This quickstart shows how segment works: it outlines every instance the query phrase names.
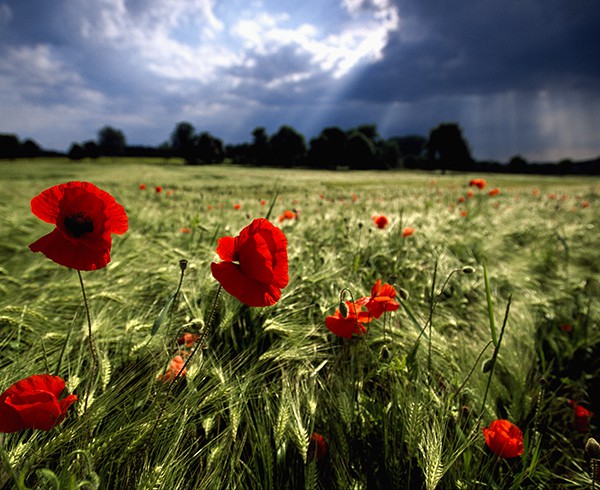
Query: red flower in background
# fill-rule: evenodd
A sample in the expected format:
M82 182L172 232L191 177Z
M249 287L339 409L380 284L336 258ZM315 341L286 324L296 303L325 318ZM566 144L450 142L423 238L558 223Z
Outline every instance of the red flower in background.
M483 428L483 433L487 446L498 456L504 458L513 458L521 455L524 449L523 444L523 435L521 431L516 425L505 419L499 419L492 422L488 428Z
M163 187L158 185L159 186L155 186L155 189L156 193L161 193L163 191Z
M159 376L158 379L165 382L174 380L179 372L181 371L185 364L184 358L180 355L176 355L171 361L165 373ZM183 370L180 377L185 377L188 371Z
M414 228L410 227L405 227L402 232L402 237L405 238L413 235L415 230Z
M492 197L497 195L500 194L500 189L496 187L497 188L492 189L488 192L489 196L491 196Z
M380 216L373 216L373 221L377 227L377 228L381 229L385 229L388 225L389 221L387 217L383 215L378 215Z
M31 209L34 215L46 222L57 226L54 230L29 246L33 252L41 252L56 263L76 270L95 270L105 267L110 260L110 252L112 244L111 234L124 234L128 228L128 220L125 210L110 194L87 182L67 182L47 189L31 200Z
M308 450L308 460L320 460L326 457L328 453L328 447L324 437L317 433L315 431L311 436L309 443Z
M367 331L363 324L369 322L373 319L371 313L362 311L362 306L356 302L345 301L346 309L345 315L341 313L340 308L336 309L334 315L326 316L325 321L326 327L334 334L339 337L347 338L351 338L353 334L362 335Z
M589 431L590 421L594 413L582 406L577 403L573 400L570 400L569 403L573 409L574 419L574 424L577 431L581 433L585 433Z
M264 218L258 218L240 232L236 237L226 236L219 239L216 251L223 262L211 264L212 275L228 293L249 306L269 306L274 304L281 298L281 291L289 282L288 270L287 241L284 233Z
M78 399L76 395L69 395L61 400L58 399L65 387L65 381L58 376L44 375L34 375L19 381L8 388L0 397L0 432L11 433L30 428L48 431L60 423L64 419L71 404Z
M473 186L477 187L482 190L485 189L486 185L486 181L483 179L473 179L469 181L469 186Z
M142 184L139 184L139 189L142 190L146 190L146 185L144 183L140 183Z
M186 332L177 341L179 345L183 345L188 348L191 348L195 342L199 339L199 335Z
M372 317L376 319L380 318L385 311L396 311L399 307L399 303L393 300L397 294L397 293L393 286L386 283L382 285L379 278L372 288L370 297L366 297L359 299L356 303L360 305L364 305L367 309Z

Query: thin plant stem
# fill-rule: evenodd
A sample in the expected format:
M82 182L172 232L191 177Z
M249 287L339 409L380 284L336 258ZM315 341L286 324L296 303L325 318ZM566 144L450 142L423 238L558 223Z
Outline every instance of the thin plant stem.
M197 351L203 344L211 329L214 318L218 300L222 287L219 283L219 285L211 309L209 318L205 326L199 339L198 339L194 348L179 371L170 382L167 388L167 391L164 397L157 417L150 433L152 437L164 412L169 397L175 384L187 367Z
M67 334L61 350L55 371L55 375L59 375L62 362L72 331L73 330L74 322L72 322L67 332Z
M86 393L84 406L84 410L87 410L89 395L93 387L98 371L99 366L98 355L94 344L92 330L91 318L87 296L81 271L77 270L83 297L88 328L88 344L92 357L93 364L92 375L90 378L89 388Z
M491 384L492 379L501 343L505 330L508 318L511 303L512 295L510 295L507 304L504 317L503 322L498 340L495 346L494 351L492 355L490 368L490 372L487 383L480 412L479 421L483 415L487 398Z
M429 330L428 357L428 371L431 376L431 369L432 347L432 332L433 314L435 307L435 290L437 275L438 263L436 259L434 266L434 269L431 290L430 308L429 312L428 325Z

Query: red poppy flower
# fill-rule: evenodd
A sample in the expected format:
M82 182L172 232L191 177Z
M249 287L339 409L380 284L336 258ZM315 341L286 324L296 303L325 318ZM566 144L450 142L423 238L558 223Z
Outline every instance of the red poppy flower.
M190 234L192 230L188 227L182 227L180 230L181 233L186 234Z
M373 221L378 228L381 229L385 229L389 223L389 221L387 217L383 215L379 215L381 216L373 216Z
M324 437L317 433L315 431L311 436L309 443L308 450L308 460L320 460L326 457L328 452L328 447Z
M585 433L589 431L590 421L594 413L582 406L577 403L573 400L570 400L569 403L573 408L574 420L574 424L577 431L581 433Z
M287 240L284 233L264 218L259 218L254 220L235 237L226 236L219 239L216 251L223 262L210 264L213 276L227 292L249 306L269 306L274 304L281 298L281 289L287 286L289 280L288 271Z
M199 339L199 335L190 333L184 333L177 341L179 345L184 345L188 348L192 347L195 342Z
M110 252L112 243L111 234L124 234L128 228L128 220L125 210L110 194L87 182L67 182L47 189L31 200L31 210L40 220L56 225L55 229L29 246L33 252L41 252L56 263L76 270L95 270L105 267L110 260Z
M482 190L486 187L486 181L483 179L473 179L469 181L469 186L475 186Z
M516 425L505 419L499 419L492 422L488 428L483 428L483 433L487 446L498 456L504 458L513 458L521 455L524 449L523 444L523 435L521 431Z
M158 379L165 382L169 381L174 380L177 375L183 367L185 363L184 358L180 355L176 355L171 361L165 373L159 376ZM185 377L187 373L187 370L185 370L181 373L181 377Z
M34 375L19 381L8 388L0 397L0 432L11 433L30 428L48 431L60 423L66 416L69 406L79 398L75 395L71 394L60 400L58 399L65 387L65 381L58 376L44 375Z
M414 234L415 229L412 227L405 227L402 231L402 237L405 238Z
M155 186L155 189L156 193L161 193L163 191L163 187L161 186Z
M364 325L372 320L372 313L362 311L362 305L357 302L345 301L347 311L345 317L341 312L339 308L336 310L334 315L326 316L325 321L326 327L334 334L339 337L347 338L351 338L353 334L362 335L367 331Z
M492 197L497 195L500 194L500 189L496 187L497 188L492 189L488 192L489 196L491 196Z
M146 190L146 185L143 183L142 182L139 186L139 189L142 190Z
M357 303L366 307L372 317L376 319L380 318L385 311L396 311L399 307L399 303L393 300L396 297L397 293L393 286L386 283L382 285L379 278L372 288L370 297L365 297L358 300Z

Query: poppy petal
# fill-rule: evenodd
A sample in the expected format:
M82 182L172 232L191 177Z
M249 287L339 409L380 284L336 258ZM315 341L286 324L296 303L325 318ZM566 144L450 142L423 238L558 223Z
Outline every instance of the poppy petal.
M32 213L41 220L48 223L55 224L59 213L59 203L63 196L63 191L61 186L55 186L45 190L31 200L30 205Z
M261 283L246 276L241 272L238 265L231 262L211 263L211 270L214 277L228 293L247 305L260 307L273 305L281 298L281 291L272 285Z
M236 238L229 236L223 236L225 237L219 238L216 250L216 252L221 259L225 261L238 261L236 250Z
M267 243L261 235L255 234L247 238L240 247L238 252L239 258L240 268L243 274L260 282L265 283L271 283L273 278L273 259Z
M46 257L60 265L79 270L96 270L105 267L110 261L110 244L102 240L99 246L92 248L85 246L80 246L67 239L59 229L55 229L50 233L42 237L28 247L34 252L42 252Z

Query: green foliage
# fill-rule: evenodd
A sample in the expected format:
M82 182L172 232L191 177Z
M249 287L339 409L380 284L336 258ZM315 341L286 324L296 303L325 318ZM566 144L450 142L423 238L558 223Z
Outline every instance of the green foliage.
M51 229L30 214L29 200L44 188L73 179L88 180L111 193L128 211L130 231L113 239L112 261L105 269L83 274L100 363L98 380L85 408L82 395L61 425L49 432L28 431L0 436L0 488L336 489L359 488L576 488L591 484L583 449L587 435L575 431L569 399L592 407L594 380L600 376L598 324L599 318L598 182L589 180L491 176L487 180L503 192L492 198L482 190L456 208L457 198L466 194L470 176L365 172L357 173L239 168L228 166L187 166L100 159L93 164L44 161L0 164L3 184L0 191L0 390L31 374L53 371L58 365L70 391L81 394L88 388L92 361L86 344L87 324L77 274L30 252L27 245ZM290 281L277 305L262 309L245 307L219 288L209 271L219 236L236 235L251 219L267 214L287 235ZM346 299L368 296L377 278L404 290L400 308L369 324L366 336L338 340L325 328L324 318L338 307L342 290ZM486 448L480 429L496 418L508 418L525 432L525 452L515 461L500 460ZM177 341L186 331L202 337L185 377L170 385L158 380L182 346ZM328 442L327 456L317 459L309 441L316 431ZM391 220L387 229L377 229L370 220L373 214L384 214ZM297 209L298 219L278 222L276 217L286 209ZM481 371L482 360L493 356L488 371ZM402 237L406 225L415 228L414 236ZM563 200L549 200L549 193L569 196ZM184 279L179 260L188 260Z

